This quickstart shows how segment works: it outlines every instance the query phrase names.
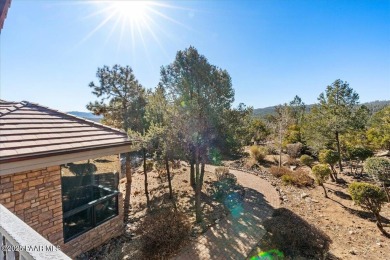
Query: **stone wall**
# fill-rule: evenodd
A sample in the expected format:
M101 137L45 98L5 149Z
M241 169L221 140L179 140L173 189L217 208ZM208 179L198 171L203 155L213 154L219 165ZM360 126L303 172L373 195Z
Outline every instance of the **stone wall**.
M123 232L123 208L119 206L119 215L89 231L70 241L65 244L63 242L63 220L61 186L61 177L60 166L54 166L41 169L13 174L0 176L0 203L7 208L35 230L55 245L59 245L62 251L73 258L82 253L100 245L112 237L119 235ZM119 195L118 205L122 205L122 196Z

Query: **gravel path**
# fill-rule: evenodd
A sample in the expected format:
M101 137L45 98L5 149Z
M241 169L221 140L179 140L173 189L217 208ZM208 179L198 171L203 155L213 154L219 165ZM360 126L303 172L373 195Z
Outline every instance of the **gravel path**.
M245 187L245 197L243 202L231 210L231 214L193 241L187 246L176 256L172 259L205 259L235 259L233 260L245 259L265 233L262 223L264 219L271 216L274 209L280 206L279 194L270 183L254 175L237 170L230 170L237 178L239 184ZM206 171L214 172L215 166L207 166Z

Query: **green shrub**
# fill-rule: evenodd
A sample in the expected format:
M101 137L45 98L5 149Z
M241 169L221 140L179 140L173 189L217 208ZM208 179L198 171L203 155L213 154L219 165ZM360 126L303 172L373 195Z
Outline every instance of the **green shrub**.
M338 162L339 158L339 154L335 151L326 149L327 150L321 150L319 154L319 161L324 164L328 164L332 167Z
M331 171L328 166L329 165L323 164L317 164L319 165L315 165L312 169L313 174L315 177L316 183L319 185L323 185L324 182L329 179L330 173L331 175Z
M283 167L280 168L276 166L272 166L269 171L270 171L270 173L274 176L278 178L283 177L281 176L288 174L286 175L291 175L292 171L290 169Z
M314 160L311 156L307 155L306 156L305 154L300 157L300 162L304 165L311 167L312 163L313 165Z
M325 164L329 164L329 165L331 168L332 172L330 176L331 177L333 181L337 181L337 173L334 167L334 166L338 161L340 157L338 153L336 151L325 149L327 150L321 150L319 154L319 159L320 163Z
M259 146L255 145L254 145L250 147L250 153L252 157L253 158L257 161L259 162L263 160L267 154L267 149L264 147Z
M329 169L328 165L324 164L317 164L319 165L315 165L312 169L313 174L315 177L316 183L323 188L324 192L324 196L327 198L328 197L327 194L324 184L331 174L331 170Z
M390 181L390 160L386 158L372 157L366 160L364 164L364 168L366 172L372 176L377 182L382 182L389 183Z
M363 168L360 163L361 162L372 156L373 156L373 151L368 148L359 146L357 147L348 147L347 150L346 157L350 162L350 166L351 172L352 174L354 169L355 174L358 173L359 168L360 170L360 174L361 176L363 172ZM355 161L356 163L353 162Z
M347 153L348 159L354 160L363 161L372 156L373 156L373 152L371 149L364 147L351 147L347 149Z
M348 189L351 196L355 203L360 206L364 209L372 211L375 214L379 213L382 205L385 201L385 194L382 189L381 189L375 185L367 183L357 182L353 182L355 183L350 184Z
M383 228L380 215L381 208L386 199L386 196L383 190L376 186L372 184L366 183L355 182L350 184L348 189L351 196L354 202L359 205L364 209L372 212L377 220L377 225L381 232L385 235L389 237L389 235Z
M283 175L281 178L281 179L283 183L283 184L288 185L292 185L293 183L293 176L289 174L285 174L287 175Z

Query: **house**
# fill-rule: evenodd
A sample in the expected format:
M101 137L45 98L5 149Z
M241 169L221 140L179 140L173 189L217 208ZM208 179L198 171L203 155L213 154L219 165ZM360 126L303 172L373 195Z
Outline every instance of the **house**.
M11 0L0 0L0 33L3 27L4 23L4 22L6 18L8 10L11 4Z
M113 237L120 235L123 231L123 199L121 194L118 190L118 173L120 169L119 154L129 152L132 145L125 132L48 108L43 106L25 101L19 102L8 102L0 99L0 215L2 210L8 212L0 216L0 238L9 224L3 222L2 216L14 214L49 242L71 258L100 245Z

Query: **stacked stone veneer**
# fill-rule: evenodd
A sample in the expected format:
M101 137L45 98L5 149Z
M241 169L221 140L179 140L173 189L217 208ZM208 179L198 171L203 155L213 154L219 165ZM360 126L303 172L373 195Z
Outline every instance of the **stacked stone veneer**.
M54 166L36 170L17 173L8 175L0 176L0 204L2 204L45 238L55 245L59 245L62 251L73 258L80 254L98 246L113 237L120 235L123 231L123 219L122 196L118 195L119 215L111 219L91 230L64 244L63 235L63 220L61 186L61 177L60 166Z

